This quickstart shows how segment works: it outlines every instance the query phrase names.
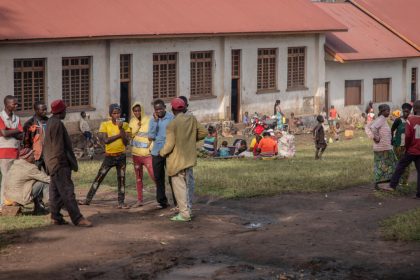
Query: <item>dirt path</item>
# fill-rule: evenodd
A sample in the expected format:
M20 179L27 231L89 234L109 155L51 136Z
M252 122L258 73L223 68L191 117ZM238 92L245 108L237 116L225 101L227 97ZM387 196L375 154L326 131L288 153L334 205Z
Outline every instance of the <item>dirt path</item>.
M225 279L420 279L420 243L387 242L381 239L377 223L382 219L396 213L418 207L420 202L409 198L377 199L369 187L359 187L327 194L294 194L252 199L207 201L203 197L195 204L194 221L190 223L172 223L168 218L173 214L168 210L155 210L155 203L149 203L141 209L119 210L110 207L115 202L114 194L102 193L92 206L82 208L83 213L95 223L95 227L88 229L77 228L70 226L50 226L13 235L13 244L0 253L0 279Z

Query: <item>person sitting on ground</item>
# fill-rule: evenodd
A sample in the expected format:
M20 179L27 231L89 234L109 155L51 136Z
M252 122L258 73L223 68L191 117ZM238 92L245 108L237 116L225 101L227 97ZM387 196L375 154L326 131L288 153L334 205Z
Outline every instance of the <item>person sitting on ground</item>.
M85 139L85 150L87 151L89 158L93 159L94 150L93 146L94 144L93 142L91 129L89 124L87 120L88 119L88 115L83 111L79 114L81 115L81 119L79 121L79 128L83 135Z
M255 143L252 149L252 151L255 157L256 156L258 155L258 146L262 138L262 136L258 135L256 135L255 139Z
M315 159L317 160L322 158L322 155L326 149L327 148L327 144L325 138L325 134L323 126L324 120L323 116L319 115L318 114L317 119L318 123L313 130L313 137L315 144L316 151L315 155Z
M243 139L241 139L238 146L235 150L234 155L239 155L246 151L247 151L247 142Z
M223 141L221 147L220 146L218 153L220 158L221 157L229 157L230 155L230 150L228 146L228 142L227 141Z
M209 126L208 129L208 135L204 138L203 149L206 153L212 156L216 155L217 149L217 134L215 129L213 126Z
M5 181L5 197L8 202L16 203L23 206L33 202L34 206L33 215L47 215L49 212L44 203L48 201L49 197L49 189L50 177L44 172L39 170L35 164L34 151L28 148L22 148L19 153L19 159L15 160L8 172Z
M270 132L263 132L263 137L258 144L258 148L257 153L258 151L258 156L263 157L272 157L278 154L278 146L277 141L273 140L272 136L271 136Z
M125 209L130 208L124 203L125 197L126 152L125 153L128 142L129 125L120 118L121 114L121 110L119 104L111 104L109 107L109 114L112 119L101 123L99 131L101 139L105 145L105 158L90 188L85 200L79 201L79 205L88 205L90 204L100 185L111 168L116 167L117 172L118 192L118 202L117 209Z

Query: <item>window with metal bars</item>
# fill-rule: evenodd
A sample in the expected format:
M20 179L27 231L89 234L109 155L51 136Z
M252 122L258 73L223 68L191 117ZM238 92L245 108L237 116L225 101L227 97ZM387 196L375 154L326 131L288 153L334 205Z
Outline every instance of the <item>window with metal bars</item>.
M213 51L201 51L199 52L191 52L190 59L190 91L191 97L201 97L212 96L213 61Z
M120 57L120 82L130 82L131 80L131 55L129 54L121 54Z
M72 57L68 58L62 58L62 97L67 106L75 108L81 107L81 108L90 106L91 87L91 57Z
M177 93L177 53L157 53L153 55L153 99L164 99L176 97Z
M257 91L273 90L277 89L277 49L258 49L258 62L257 85Z
M346 80L345 83L345 106L356 105L360 105L361 103L362 80Z
M241 50L232 50L232 71L231 76L232 74L232 79L239 79L240 77L241 58Z
M305 61L306 47L289 47L288 50L288 60L287 83L287 89L300 89L305 88Z
M33 104L38 101L45 102L45 65L46 59L14 59L14 96L16 96L19 104L20 105L18 109L20 111L29 111L33 109Z
M377 103L382 102L389 102L390 100L390 85L391 79L389 78L383 78L381 79L374 79L373 82L373 102Z

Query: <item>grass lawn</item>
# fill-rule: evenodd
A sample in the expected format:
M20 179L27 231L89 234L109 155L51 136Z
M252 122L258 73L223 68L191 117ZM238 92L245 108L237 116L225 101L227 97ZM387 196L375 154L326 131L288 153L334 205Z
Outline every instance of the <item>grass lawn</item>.
M384 236L387 240L414 241L420 241L420 208L418 208L404 213L398 214L385 220L381 224L382 232Z

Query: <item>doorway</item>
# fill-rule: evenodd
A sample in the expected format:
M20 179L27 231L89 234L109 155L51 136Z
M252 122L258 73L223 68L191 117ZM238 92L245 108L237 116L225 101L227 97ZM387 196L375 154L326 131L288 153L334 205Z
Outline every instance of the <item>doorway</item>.
M128 122L130 117L131 111L130 105L131 105L131 54L121 54L120 57L120 97L121 117L126 119L124 120Z
M414 102L417 100L417 68L412 68L411 71L411 101Z
M231 75L232 79L231 84L231 95L230 106L231 110L230 119L236 123L240 122L241 118L241 110L240 85L241 63L241 50L232 50L231 56L232 64Z

